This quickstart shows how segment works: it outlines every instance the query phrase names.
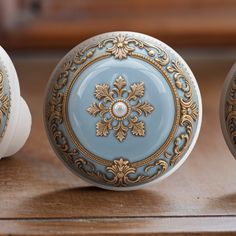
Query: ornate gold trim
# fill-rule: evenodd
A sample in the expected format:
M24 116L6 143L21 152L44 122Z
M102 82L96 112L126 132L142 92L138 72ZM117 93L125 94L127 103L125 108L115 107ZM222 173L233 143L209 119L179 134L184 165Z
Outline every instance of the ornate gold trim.
M190 143L192 137L193 129L193 123L197 120L198 114L198 110L197 105L194 101L193 103L192 87L191 87L189 79L184 75L184 73L180 67L180 65L178 61L172 61L170 66L166 67L169 72L174 74L174 78L176 86L176 87L182 91L184 95L183 98L179 98L181 107L181 116L180 123L179 125L185 128L185 132L182 132L179 136L175 138L173 150L173 152L171 155L169 152L165 152L165 156L170 159L170 165L174 165L178 159L179 159L181 154L186 150Z
M127 160L125 160L122 158L113 161L113 162L110 166L106 167L107 174L105 174L97 170L96 166L82 157L81 157L77 159L76 158L75 163L78 169L83 173L93 178L96 178L96 180L104 181L106 183L115 187L127 187L127 186L139 184L143 182L150 181L164 173L167 169L168 168L168 164L167 162L163 160L159 160L154 163L154 164L147 166L144 170L145 173L148 173L152 168L156 168L156 170L151 176L143 175L138 175L137 177L133 177L133 179L131 176L136 174L137 170L137 168L133 167L131 163Z
M5 82L4 74L2 70L0 70L0 127L2 126L3 118L5 115L6 117L6 123L4 128L3 129L2 133L0 134L0 138L2 138L7 125L9 110L10 112L10 100L9 96L5 94Z
M169 57L165 51L159 47L155 46L141 40L134 38L127 37L121 34L119 34L119 35L115 37L102 40L102 41L79 50L74 60L75 63L79 65L83 64L85 62L89 59L93 57L97 49L102 49L106 46L106 53L111 56L113 56L117 59L122 60L127 58L127 56L131 56L135 50L137 48L141 50L145 50L148 56L152 58L157 63L162 66L168 65L169 61ZM107 46L107 45L111 44L111 46ZM131 45L135 45L132 48Z
M132 135L137 136L144 136L146 131L145 128L145 123L137 118L144 113L145 116L149 115L154 109L152 105L147 102L143 102L140 100L144 95L145 91L144 82L134 83L130 86L130 90L126 90L126 81L122 76L118 76L113 84L114 88L111 90L109 84L96 84L95 89L94 95L97 100L102 102L98 104L95 102L88 107L87 112L94 117L100 114L101 120L96 123L96 136L108 136L110 130L115 131L115 136L118 141L123 142L126 138L128 131L130 130ZM127 110L126 114L121 117L116 116L113 111L113 106L118 102L122 102L126 106ZM130 116L131 111L135 111L137 115L133 117ZM137 101L135 105L130 104L131 100ZM117 120L118 122L114 127L113 123L114 120ZM110 119L105 117L106 113L110 115ZM123 93L127 92L127 97L123 97ZM123 123L124 120L128 121L128 125Z

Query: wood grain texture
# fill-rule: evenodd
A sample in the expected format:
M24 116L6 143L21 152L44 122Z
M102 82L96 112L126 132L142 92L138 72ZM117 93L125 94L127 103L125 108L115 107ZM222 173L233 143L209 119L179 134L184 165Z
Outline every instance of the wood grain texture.
M45 134L42 119L42 111L44 90L51 72L59 59L46 56L37 59L21 56L14 59L21 82L22 93L29 104L33 118L32 132L27 143L21 151L14 156L0 161L0 235L24 235L53 235L58 234L65 235L80 234L84 235L125 234L155 235L165 233L171 233L188 234L193 233L205 235L209 233L236 233L236 162L230 153L224 141L221 133L218 115L219 97L226 74L232 64L232 60L196 59L189 57L188 61L199 83L202 94L204 114L202 129L197 144L189 158L179 170L161 183L152 185L140 190L125 192L113 192L100 189L90 186L71 173L57 158L50 147Z
M25 233L32 235L36 235L40 234L49 236L54 235L77 235L77 234L89 236L90 235L149 235L180 235L182 236L191 234L198 235L207 235L214 231L214 235L235 235L232 231L236 229L234 217L229 217L226 219L221 217L209 218L199 217L201 218L171 218L167 218L138 218L134 219L130 218L116 219L109 218L105 219L84 219L42 220L22 220L18 221L6 220L0 220L1 228L10 234L15 234L17 231L17 235L25 235Z

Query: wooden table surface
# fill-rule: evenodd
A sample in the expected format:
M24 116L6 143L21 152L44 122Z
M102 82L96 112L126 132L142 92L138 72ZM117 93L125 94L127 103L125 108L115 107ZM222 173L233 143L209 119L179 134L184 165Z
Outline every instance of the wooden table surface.
M196 146L185 164L174 174L162 182L139 190L127 192L115 192L102 190L88 185L70 172L58 159L50 147L44 131L42 120L42 109L44 89L51 72L58 61L58 57L44 56L18 56L13 58L21 80L22 93L29 104L33 118L32 132L27 143L19 153L12 157L0 161L0 235L71 235L75 234L88 235L158 235L176 233L181 235L190 234L200 234L205 235L209 233L236 234L236 162L228 150L221 133L218 115L219 98L225 76L230 68L235 58L209 57L192 57L188 52L183 55L191 67L199 83L204 103L204 115L201 133Z

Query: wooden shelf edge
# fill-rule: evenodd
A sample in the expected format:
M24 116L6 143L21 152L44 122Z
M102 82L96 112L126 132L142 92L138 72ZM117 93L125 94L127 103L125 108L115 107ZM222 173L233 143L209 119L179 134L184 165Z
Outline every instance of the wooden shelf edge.
M85 235L141 235L169 235L167 234L188 235L192 234L197 235L209 235L213 233L219 235L234 235L236 231L236 216L211 216L205 217L189 217L141 218L131 218L121 219L117 218L105 219L101 218L87 219L20 219L9 220L11 219L0 220L0 235L72 235L76 234Z

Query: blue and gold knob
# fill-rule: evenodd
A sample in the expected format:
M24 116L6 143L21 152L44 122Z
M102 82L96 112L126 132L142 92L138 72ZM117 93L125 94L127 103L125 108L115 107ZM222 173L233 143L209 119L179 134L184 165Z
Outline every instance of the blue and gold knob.
M49 83L45 105L45 124L50 142L58 156L69 168L83 179L99 187L115 190L128 190L138 188L153 181L159 181L173 173L184 161L190 153L196 142L200 130L202 115L201 98L197 83L190 69L181 57L170 47L158 40L143 34L131 32L112 32L96 36L81 43L69 52L61 61L53 72Z

